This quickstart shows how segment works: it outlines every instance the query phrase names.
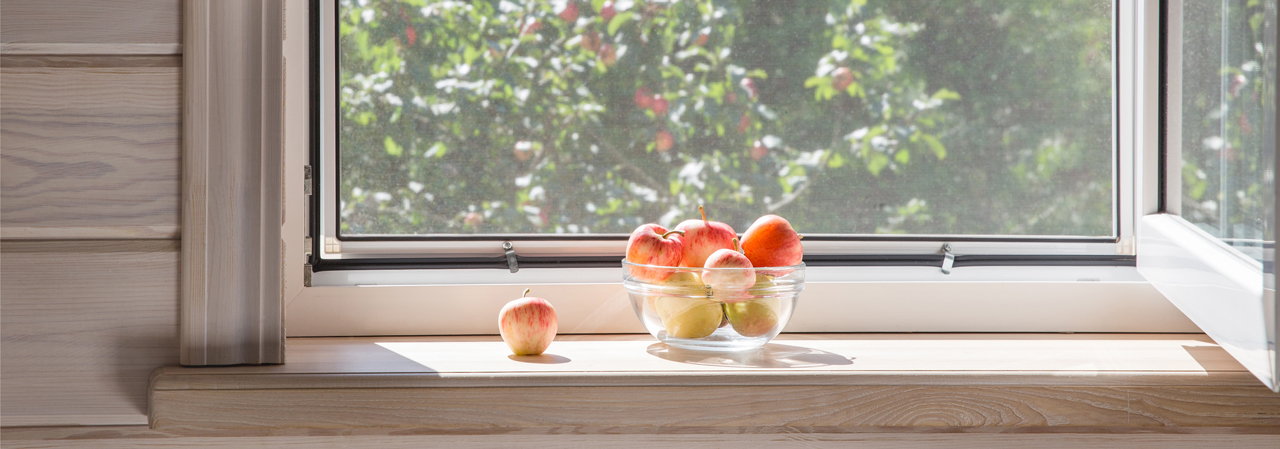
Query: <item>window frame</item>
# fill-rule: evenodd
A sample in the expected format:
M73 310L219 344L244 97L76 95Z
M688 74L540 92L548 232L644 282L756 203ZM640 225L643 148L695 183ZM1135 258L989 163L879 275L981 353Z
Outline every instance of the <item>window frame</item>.
M1114 150L1115 238L1076 238L948 236L806 236L806 260L811 264L810 289L787 332L932 331L1131 332L1197 332L1194 326L1137 275L1135 241L1141 216L1158 211L1158 112L1158 92L1159 8L1143 2L1116 0L1113 33ZM607 308L616 312L617 295L602 294L599 285L613 285L620 291L620 270L611 282L606 267L618 267L626 236L508 236L509 240L486 235L454 239L392 238L385 243L333 238L337 215L332 211L321 219L312 219L308 286L288 306L292 335L353 335L494 334L491 319L475 318L464 324L449 316L425 317L411 324L395 324L406 310L453 308L439 297L463 295L484 298L469 306L520 295L518 287L531 285L563 295L550 298L564 316L577 316L585 320ZM312 191L309 213L324 215L322 186L336 186L335 155L323 147L333 144L337 114L322 115L324 92L336 92L334 58L324 58L319 42L334 42L334 24L323 13L337 10L336 0L312 0L313 13L312 80L319 88L312 89ZM803 326L806 307L817 316L845 308L839 289L865 290L870 284L882 292L859 307L878 311L879 323L869 327L867 322ZM1068 293L1091 295L1079 313L1057 313L1059 320L1025 320L1004 311L1023 307L1060 312ZM565 332L644 332L636 319L612 317L598 325L561 326ZM962 300L973 301L974 309L949 325L930 324L927 312ZM950 244L956 257L955 269L949 277L939 274L943 244ZM521 271L511 274L501 244L512 241ZM894 296L897 290L913 297L899 305L866 303ZM446 257L420 258L424 249ZM1102 318L1118 315L1133 317L1119 322ZM977 288L973 293L955 294L967 288Z

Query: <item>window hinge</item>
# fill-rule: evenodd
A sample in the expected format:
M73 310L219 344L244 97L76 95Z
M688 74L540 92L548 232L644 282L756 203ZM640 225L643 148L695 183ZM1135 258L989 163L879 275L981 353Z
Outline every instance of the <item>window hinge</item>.
M304 165L304 195L312 195L313 193L312 180L313 178L311 165Z
M1125 238L1117 242L1117 255L1136 255L1136 246L1134 238Z
M952 252L952 249L949 243L944 243L942 250L944 256L941 267L941 272L945 275L949 275L954 264L955 256Z
M312 287L312 281L313 269L312 264L308 263L304 265L304 287Z
M515 273L519 270L517 258L511 242L503 242L503 249L504 249L508 265L511 273Z

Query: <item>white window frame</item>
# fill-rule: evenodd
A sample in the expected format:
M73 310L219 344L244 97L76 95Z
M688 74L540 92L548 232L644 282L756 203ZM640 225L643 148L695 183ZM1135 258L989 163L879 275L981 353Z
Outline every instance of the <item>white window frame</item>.
M1170 109L1167 115L1166 154L1165 211L1154 211L1142 217L1139 238L1138 269L1142 275L1201 329L1273 391L1280 392L1280 360L1277 356L1277 325L1280 321L1280 309L1276 305L1274 268L1275 252L1271 247L1264 250L1264 264L1205 232L1181 217L1181 136L1182 48L1180 38L1183 26L1181 11L1184 0L1168 0L1169 13L1166 20L1170 36L1167 49L1169 69L1166 74L1166 107ZM1275 152L1277 122L1273 122L1266 135L1265 151L1272 165L1272 174L1280 172ZM1276 230L1276 199L1280 197L1276 182L1272 181L1271 199L1272 207L1267 227ZM1275 17L1271 17L1267 38L1276 46Z
M845 266L809 268L806 292L786 332L882 332L905 331L1040 332L1197 332L1201 331L1132 266L958 266L947 276L936 267ZM494 334L496 311L528 285L558 308L563 333L644 333L620 285L620 268L524 268L513 274L505 269L461 269L326 271L310 274L310 286L298 289L286 305L289 336ZM1118 235L1115 241L1046 242L1032 237L988 242L962 238L917 236L909 242L873 236L857 241L805 241L806 254L879 254L918 255L939 254L943 243L950 243L956 255L1138 255L1138 261L1153 260L1142 251L1145 234L1157 232L1139 224L1158 211L1158 159L1159 3L1155 1L1118 0L1114 53L1118 156L1115 160ZM327 259L394 258L423 254L502 257L501 240L437 242L338 242L332 239L332 215L325 218L316 239L319 256ZM516 253L526 258L620 255L625 244L621 240L568 244L538 239L512 240ZM325 187L334 185L332 151L315 169ZM327 58L320 69L324 92L334 92L332 58ZM334 114L324 115L322 145L333 144ZM307 153L291 148L291 163L307 164ZM331 16L319 34L328 42L334 41ZM333 11L334 0L320 0L322 12Z

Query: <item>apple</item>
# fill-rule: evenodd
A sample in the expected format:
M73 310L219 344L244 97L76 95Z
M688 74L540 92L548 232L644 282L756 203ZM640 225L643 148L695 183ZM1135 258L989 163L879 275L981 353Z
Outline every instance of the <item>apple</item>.
M707 31L701 31L694 41L693 44L697 46L705 46L709 39L709 35Z
M615 47L611 44L601 44L598 53L602 62L607 66L610 66L616 63L617 59L617 52Z
M749 98L755 99L758 94L758 90L752 78L743 78L740 82L740 86L748 92Z
M762 298L730 303L725 303L723 307L725 315L735 332L746 337L757 337L765 335L772 331L779 321L780 302L779 298Z
M581 35L581 42L580 44L582 48L592 52L596 52L599 50L601 43L600 37L598 33L594 31L589 31Z
M578 19L579 11L577 4L573 1L568 1L557 14L560 18L566 22L573 23Z
M750 150L750 155L753 160L758 161L768 154L768 149L761 141L757 140L754 145Z
M635 91L634 100L636 106L642 109L649 109L653 107L653 99L647 87L640 87Z
M539 20L534 20L529 22L522 31L520 35L526 35L535 33L541 29L542 25Z
M526 288L522 297L510 302L503 307L499 314L500 333L504 341L515 355L535 355L542 354L554 339L558 329L558 320L554 308L545 299L526 296L531 290Z
M671 149L674 145L674 138L667 130L659 130L655 136L655 149L660 152L665 152Z
M523 162L528 160L532 157L534 145L531 141L519 141L514 145L513 152L515 157L518 161Z
M651 108L655 115L659 117L662 117L667 115L669 108L669 102L660 94L656 94L652 97L651 104Z
M854 75L852 71L846 67L839 67L832 72L833 86L837 91L845 91L854 81Z
M615 7L613 1L605 1L601 7L600 14L606 23L612 20L616 13Z
M750 116L745 112L741 117L738 126L738 132L742 133L747 131L751 124Z
M702 273L702 280L716 292L717 296L729 296L742 293L741 292L755 285L756 276L751 263L737 248L738 241L735 237L732 241L736 249L718 249L706 259L704 266L706 268Z
M406 26L405 33L408 45L412 46L416 42L417 36L416 30L410 26Z
M464 218L464 225L473 228L478 227L482 223L484 218L482 214L473 211L466 214Z
M684 267L703 267L708 258L718 250L725 249L733 250L736 246L734 242L737 238L736 232L727 224L720 222L713 222L706 219L705 209L699 205L701 220L696 219L686 220L677 225L674 229L683 231L684 255L681 262Z
M669 231L657 224L644 224L635 229L631 235L627 244L626 260L631 263L667 267L677 267L683 256L683 231L675 230ZM669 269L636 267L630 267L631 276L647 282L663 282L673 274L673 270Z
M776 215L769 214L761 217L754 222L743 235L741 243L743 251L754 267L776 267L796 265L802 261L803 249L800 236L785 219Z
M720 303L715 302L705 298L691 298L676 296L662 296L655 299L654 307L662 321L667 334L676 338L693 339L702 338L710 335L717 329L724 318Z

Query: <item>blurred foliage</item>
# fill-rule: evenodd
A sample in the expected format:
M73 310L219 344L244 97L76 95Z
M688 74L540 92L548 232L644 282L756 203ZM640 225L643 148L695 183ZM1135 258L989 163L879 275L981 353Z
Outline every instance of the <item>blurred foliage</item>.
M1112 235L1111 3L1103 0L979 0L964 2L845 0L523 1L341 0L339 17L340 187L343 232L358 234L501 233L627 233L643 222L675 223L697 215L697 205L707 205L711 217L743 230L760 214L779 213L804 233L924 233L933 234Z
M1274 21L1275 1L1251 0L1230 0L1226 2L1186 2L1183 9L1182 128L1181 145L1182 216L1212 235L1223 238L1254 240L1274 240L1274 236L1263 235L1271 201L1265 177L1269 164L1263 151L1269 113L1274 114L1275 47L1264 43L1264 23L1269 7Z

